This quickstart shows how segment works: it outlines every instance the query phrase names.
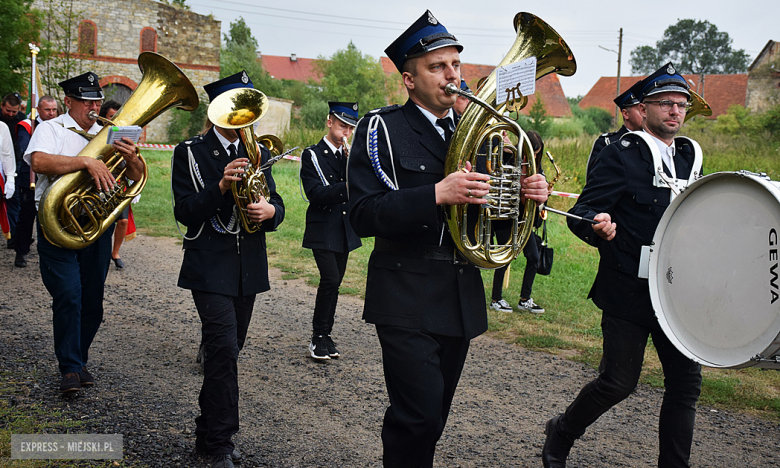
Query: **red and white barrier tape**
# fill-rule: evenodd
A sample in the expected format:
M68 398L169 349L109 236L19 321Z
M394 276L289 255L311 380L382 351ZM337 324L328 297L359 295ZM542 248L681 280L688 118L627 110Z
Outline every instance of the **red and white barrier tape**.
M175 147L175 145L150 144L143 143L140 143L136 145L141 148L153 149L158 150L173 150Z
M577 198L581 195L578 194L562 192L557 191L553 191L552 193L551 191L551 195L554 195L567 198Z

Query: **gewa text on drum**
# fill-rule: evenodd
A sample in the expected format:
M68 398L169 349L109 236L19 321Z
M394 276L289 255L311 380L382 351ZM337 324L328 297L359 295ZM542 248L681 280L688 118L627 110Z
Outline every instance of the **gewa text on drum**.
M656 229L649 257L649 284L652 303L662 329L678 350L701 365L720 368L738 368L749 367L780 368L780 260L778 256L780 225L780 183L769 180L765 175L741 171L715 173L698 179L670 204Z

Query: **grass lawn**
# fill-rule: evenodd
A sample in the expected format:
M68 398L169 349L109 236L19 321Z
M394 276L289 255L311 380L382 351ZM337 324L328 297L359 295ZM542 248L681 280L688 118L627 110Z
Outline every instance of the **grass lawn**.
M586 298L597 269L598 253L569 232L562 217L550 214L548 218L550 244L555 248L555 263L551 276L536 276L533 298L547 310L542 315L489 313L490 333L496 337L529 349L542 350L596 366L601 358L600 311ZM284 160L274 165L274 177L286 207L286 219L277 232L268 235L269 261L271 265L284 271L287 278L305 278L312 286L318 283L318 272L310 250L301 248L306 206L301 196L298 181L298 162ZM780 373L756 369L740 370L705 369L701 401L705 404L763 414L773 418L780 418ZM751 140L699 132L691 136L702 145L705 157L704 173L744 169L767 173L775 180L780 180L780 144L767 140ZM143 151L150 167L150 179L139 203L133 207L139 231L152 236L178 236L172 213L170 197L170 151ZM547 142L547 147L564 171L556 187L559 191L580 193L584 182L584 167L594 138L583 137L575 140ZM341 292L363 297L368 257L372 249L373 239L364 239L364 246L352 253ZM514 305L518 302L525 259L521 256L511 264L509 287L504 289L504 298ZM647 351L643 382L655 386L662 386L662 375L657 357L651 344ZM550 202L551 207L566 210L574 204L573 199L553 197ZM492 271L483 271L483 277L488 295L492 284ZM322 135L309 135L312 143ZM302 140L301 135L295 135L292 140ZM553 168L545 167L550 175Z

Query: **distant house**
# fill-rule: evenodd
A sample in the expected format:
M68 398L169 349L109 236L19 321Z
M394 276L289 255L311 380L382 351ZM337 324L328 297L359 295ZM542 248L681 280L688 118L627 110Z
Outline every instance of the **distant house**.
M295 54L287 56L258 55L263 67L269 74L272 78L277 79L293 80L306 83L310 80L319 81L319 78L316 73L314 67L314 63L317 59L299 58Z
M748 80L746 106L755 112L763 112L776 105L780 104L780 42L769 40L767 44L748 68Z
M286 79L307 82L311 80L315 82L320 81L313 66L316 59L300 58L295 55L287 56L278 56L262 55L261 60L263 67L274 79ZM557 76L552 74L544 77L536 82L536 91L541 95L548 115L556 118L567 117L572 117L572 113ZM495 66L471 64L462 64L461 68L464 78L469 86L474 90L479 79L490 74L494 70ZM390 58L382 56L380 60L383 69L387 75L394 75L398 73ZM536 96L530 96L528 105L520 112L527 115L530 109L536 100Z
M692 85L693 90L703 97L713 110L713 115L709 118L713 119L722 114L726 113L729 107L736 104L745 106L748 80L748 74L732 74L724 75L683 75ZM613 100L616 95L617 77L601 77L586 95L580 100L579 106L584 109L595 106L605 109L614 117L616 108ZM644 77L621 77L620 84L622 93Z

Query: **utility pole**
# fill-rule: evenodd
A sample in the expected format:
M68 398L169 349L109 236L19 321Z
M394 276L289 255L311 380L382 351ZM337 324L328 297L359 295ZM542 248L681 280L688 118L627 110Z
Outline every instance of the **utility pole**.
M620 80L621 76L621 66L622 50L623 28L620 28L619 33L619 44L618 51L611 50L599 45L598 47L604 50L612 52L617 54L617 78L616 97L621 94ZM620 113L620 109L616 104L615 110L615 114L613 123L615 128L617 128L618 116Z

